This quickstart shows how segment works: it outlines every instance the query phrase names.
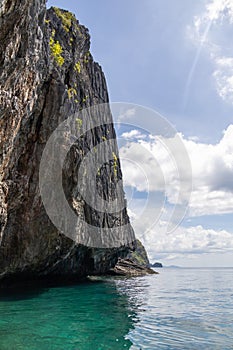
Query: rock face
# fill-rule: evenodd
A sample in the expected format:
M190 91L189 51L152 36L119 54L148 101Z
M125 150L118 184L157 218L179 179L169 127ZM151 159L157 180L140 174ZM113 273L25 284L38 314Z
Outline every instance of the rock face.
M123 259L119 258L117 263L114 267L110 269L109 274L113 275L122 276L134 277L147 275L150 274L157 274L159 273L150 268L139 264L133 260L128 258Z
M145 249L141 242L137 239L135 242L135 247L134 251L129 251L125 259L119 258L117 263L114 267L110 269L109 273L113 275L128 276L140 276L148 274L157 274L157 272L156 272L150 268L149 260Z
M123 257L128 253L130 244L116 249L94 249L77 244L60 233L51 222L46 213L41 200L38 182L40 161L44 147L53 130L69 115L83 108L108 101L108 94L104 75L99 65L93 61L90 51L90 39L88 31L69 12L53 8L46 11L45 0L0 0L0 277L1 281L13 278L26 279L41 276L52 278L79 278L88 274L103 274L116 264L119 257ZM129 220L126 209L122 210L117 216L96 212L85 203L77 190L76 166L81 160L81 156L102 140L116 137L111 118L108 124L97 128L91 133L84 136L81 143L75 145L69 154L64 175L64 185L66 194L73 209L78 215L82 215L92 224L102 227L111 227L127 224ZM114 189L121 176L120 164L117 157L117 163L107 165L99 175L99 188L106 200L114 196ZM129 236L134 240L133 229L129 226ZM111 151L118 155L117 146Z
M149 267L149 260L145 248L139 240L136 240L135 245L135 249L134 251L130 251L127 256L128 259L132 260L132 261L140 266L145 267Z

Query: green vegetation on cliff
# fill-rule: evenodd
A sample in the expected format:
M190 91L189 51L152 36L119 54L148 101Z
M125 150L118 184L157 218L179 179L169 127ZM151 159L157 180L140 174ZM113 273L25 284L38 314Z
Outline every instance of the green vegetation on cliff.
M61 19L63 26L64 30L67 32L69 32L73 21L76 21L75 17L71 12L63 10L58 9L60 8L54 7L53 6L54 11L59 18Z

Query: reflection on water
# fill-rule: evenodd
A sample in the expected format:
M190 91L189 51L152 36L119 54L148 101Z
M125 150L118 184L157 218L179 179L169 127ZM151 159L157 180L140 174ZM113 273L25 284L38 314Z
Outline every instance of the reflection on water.
M160 269L160 275L152 275L140 278L126 279L115 279L109 278L103 281L89 282L74 286L55 288L27 290L23 292L18 290L15 294L5 294L0 296L0 350L48 350L114 350L129 349L133 350L146 349L150 350L177 349L208 349L213 350L232 349L233 319L232 296L232 269L212 270L184 269L164 269Z
M208 349L212 350L217 349L233 349L233 315L232 298L233 296L232 269L161 269L158 276L148 276L132 280L118 281L117 286L119 293L128 295L129 304L133 306L135 314L133 320L136 322L127 337L134 344L130 349L146 349L150 350L157 349Z

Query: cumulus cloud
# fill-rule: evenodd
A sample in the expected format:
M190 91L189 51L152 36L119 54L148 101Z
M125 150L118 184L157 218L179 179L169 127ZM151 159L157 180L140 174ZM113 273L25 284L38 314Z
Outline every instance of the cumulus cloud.
M210 21L214 22L221 21L224 19L227 19L233 22L233 5L232 0L211 0L206 4L206 8L205 13L200 16L201 17L196 17L196 23L199 23L199 28L201 25L201 23Z
M189 227L179 227L174 233L169 235L159 231L158 227L140 236L140 238L145 245L151 261L156 260L160 256L164 259L168 260L183 256L189 257L194 256L199 256L203 254L213 254L233 251L233 233L223 230L204 229L200 224L199 226Z
M232 0L214 0L207 2L204 13L198 16L195 16L192 30L188 31L192 33L192 37L198 45L198 50L194 65L195 66L202 48L205 47L213 64L214 68L213 76L216 82L216 88L219 95L223 100L228 102L233 103L233 50L229 50L223 43L219 42L219 38L223 37L223 40L225 40L224 26L226 26L226 32L230 32L227 26L231 28L233 21L233 4ZM231 40L231 35L228 39Z
M233 234L224 230L216 231L212 229L204 229L200 224L199 226L184 228L186 227L179 227L174 235L169 235L150 231L145 238L141 237L145 242L150 242L150 248L149 248L152 252L165 253L169 254L171 253L176 254L181 253L198 254L206 252L215 253L219 251L233 250Z
M228 213L233 213L233 125L230 125L224 132L221 140L216 144L206 144L186 138L182 134L178 134L187 150L192 166L192 179L185 177L185 168L186 164L183 164L183 177L181 178L172 154L174 150L166 148L160 138L155 138L151 137L144 140L134 140L120 148L120 154L122 161L122 168L125 186L134 186L138 191L157 191L164 192L168 203L172 205L176 204L180 187L185 192L187 183L191 180L193 187L190 203L190 216L197 216Z
M216 69L213 74L214 77L216 81L216 85L219 96L224 100L233 103L233 57L219 57L221 58L216 57L215 59Z
M123 121L132 117L134 117L136 111L135 108L131 108L127 109L126 111L124 111L118 115L117 120L118 124L119 123Z
M199 15L194 17L194 26L196 34L196 39L200 42L212 43L208 36L211 27L220 25L224 23L224 22L229 23L233 23L233 4L232 0L212 0L207 3L205 7L205 11ZM213 46L214 48L214 42L212 42Z
M232 253L233 249L233 232L221 229L218 230L205 228L201 225L188 227L180 226L173 232L171 234L167 234L167 229L168 222L161 220L152 227L149 226L154 219L154 210L148 211L146 216L141 210L141 215L139 219L138 216L140 213L139 207L143 204L139 202L135 205L137 208L137 215L132 211L129 212L136 235L142 242L146 248L150 261L155 261L160 259L168 264L170 260L183 259L187 262L187 259L194 259L198 260L202 259L203 255L211 260L211 257L216 255L223 254Z
M143 135L139 130L133 129L135 130L132 130L128 132L126 132L121 135L123 137L121 138L128 139L145 139L146 137L146 135Z
M145 246L149 256L150 261L154 261L160 258L164 261L167 261L185 257L187 262L187 258L199 258L203 255L207 255L221 254L233 251L233 233L226 230L205 229L202 225L188 227L180 226L171 234L167 234L166 229L168 223L165 221L161 221L148 230L145 229L150 221L153 221L153 211L151 211L151 217L146 217L142 215L139 221L133 221L133 226L137 236ZM133 216L134 220L136 215L130 212Z

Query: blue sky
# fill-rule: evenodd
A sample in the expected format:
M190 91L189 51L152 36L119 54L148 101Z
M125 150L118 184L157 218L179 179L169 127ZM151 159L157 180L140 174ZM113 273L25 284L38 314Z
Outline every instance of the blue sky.
M189 152L193 168L194 193L190 205L190 213L176 233L175 243L170 245L171 237L157 237L153 245L147 243L152 236L142 237L152 260L161 260L166 264L179 264L185 266L233 266L233 203L231 199L233 190L232 180L233 176L233 130L231 126L233 122L233 50L232 39L233 5L230 0L160 0L117 0L100 0L58 1L48 1L48 7L52 5L73 11L80 22L89 28L91 36L91 53L103 68L107 81L111 102L130 102L151 108L161 113L176 128ZM150 147L152 151L158 151L158 145L144 138L145 147ZM143 141L130 135L131 142L137 143ZM127 173L129 165L123 163L123 170ZM136 198L132 207L140 205ZM134 158L129 149L124 151ZM140 183L141 177L134 176ZM129 187L130 183L125 183Z

